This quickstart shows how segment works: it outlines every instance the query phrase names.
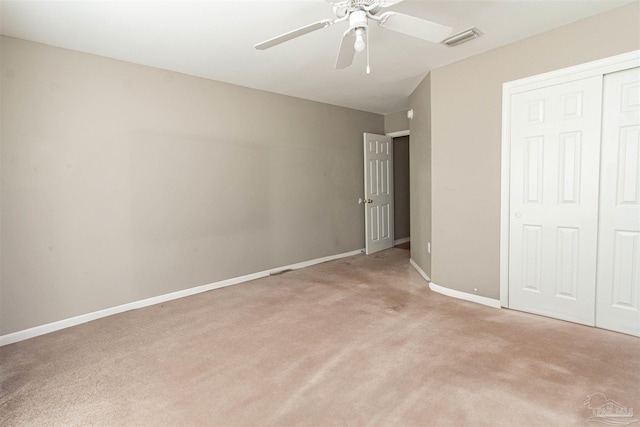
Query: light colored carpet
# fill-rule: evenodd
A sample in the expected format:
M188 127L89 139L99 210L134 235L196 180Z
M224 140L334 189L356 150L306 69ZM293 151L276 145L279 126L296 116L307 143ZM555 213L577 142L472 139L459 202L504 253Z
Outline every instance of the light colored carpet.
M593 412L583 404L587 396L598 392L640 414L640 340L634 337L509 310L499 310L434 294L408 263L409 251L394 249L370 256L356 256L117 315L0 348L1 389L0 426L94 425L101 426L324 426L339 425L428 426L432 425L483 426L547 426L598 425L586 421Z

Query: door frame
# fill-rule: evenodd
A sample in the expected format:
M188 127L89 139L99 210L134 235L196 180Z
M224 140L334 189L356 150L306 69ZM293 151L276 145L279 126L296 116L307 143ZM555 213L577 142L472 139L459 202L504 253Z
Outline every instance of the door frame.
M389 136L393 138L401 137L410 135L410 130L404 130L402 131L390 132L385 134L385 136Z
M511 116L511 96L518 93L569 82L595 76L602 75L640 66L640 49L630 52L574 66L509 82L503 83L502 114L501 170L500 241L500 306L509 308L509 238L510 216L509 208L510 204L509 196L510 192L510 151L511 145L510 136L511 130L510 126Z
M392 132L385 133L385 136L389 136L393 139L406 136L410 136L410 131L409 129L403 130ZM411 238L410 234L407 238L400 239L398 241L395 237L395 224L394 225L394 246L401 243L410 242ZM396 173L396 169L394 166L394 182L395 184ZM394 191L394 211L395 209L395 189ZM411 203L410 196L409 194L409 203ZM409 150L409 159L410 157L410 148ZM394 214L395 217L395 211ZM395 219L394 222L395 223Z

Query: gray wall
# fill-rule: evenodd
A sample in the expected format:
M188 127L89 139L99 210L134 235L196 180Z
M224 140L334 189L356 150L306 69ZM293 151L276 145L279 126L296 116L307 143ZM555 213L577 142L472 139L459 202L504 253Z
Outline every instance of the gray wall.
M640 15L637 2L611 11L432 71L411 97L412 108L416 109L431 104L432 184L432 216L412 214L412 240L416 241L418 227L413 224L419 221L423 230L431 221L432 239L431 279L439 285L473 294L476 287L481 296L499 299L500 167L502 83L634 50L640 48ZM412 150L424 149L429 143L427 125L417 125L413 119L411 131ZM430 184L412 164L412 209L415 194L428 194ZM428 260L417 255L413 258L428 272ZM421 233L419 238L424 239L428 233Z
M431 116L430 73L414 91L410 98L411 107L415 112L410 124L411 141L410 146L410 198L411 202L410 213L411 235L411 258L427 275L431 275L431 257L427 250L427 243L431 241Z
M357 200L363 193L362 132L384 133L384 116L287 97L10 38L1 37L1 222L2 244L0 298L0 335L125 303L301 261L360 249L365 245L362 209Z
M407 116L407 109L399 112L388 114L384 116L385 130L386 133L389 133L401 131L405 131L410 129L410 122Z
M394 170L394 239L397 240L410 237L410 182L409 178L410 174L409 166L409 136L393 138Z

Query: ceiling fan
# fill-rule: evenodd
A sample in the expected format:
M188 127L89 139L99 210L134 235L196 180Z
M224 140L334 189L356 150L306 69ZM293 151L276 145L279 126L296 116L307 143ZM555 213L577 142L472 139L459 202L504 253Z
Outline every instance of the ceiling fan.
M335 69L342 69L351 65L356 52L362 52L368 45L368 28L369 20L377 22L380 27L432 42L438 43L452 32L453 28L412 16L390 11L381 11L404 0L344 0L340 1L324 0L332 6L336 18L321 20L254 45L257 50L264 50L311 32L328 27L339 22L348 21L349 27L343 35L335 65ZM369 65L367 65L367 74L370 70ZM368 62L368 48L367 50L367 64Z

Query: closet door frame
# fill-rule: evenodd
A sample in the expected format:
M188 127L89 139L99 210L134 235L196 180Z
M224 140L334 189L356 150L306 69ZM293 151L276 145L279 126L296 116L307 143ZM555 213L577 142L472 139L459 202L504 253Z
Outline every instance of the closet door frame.
M500 237L500 303L502 307L509 308L509 254L510 202L509 198L510 192L511 122L511 97L516 94L546 87L565 83L590 77L607 74L640 66L640 50L630 52L530 77L509 82L503 84L502 119L501 175L501 214Z

